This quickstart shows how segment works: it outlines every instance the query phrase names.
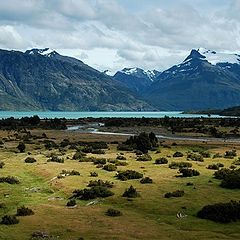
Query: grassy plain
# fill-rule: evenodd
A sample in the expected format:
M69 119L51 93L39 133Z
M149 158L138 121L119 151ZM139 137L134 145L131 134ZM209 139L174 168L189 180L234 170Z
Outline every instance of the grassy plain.
M19 217L21 223L8 226L0 225L0 240L21 240L30 239L33 232L38 231L44 231L52 235L52 239L76 240L81 239L94 239L98 240L115 239L131 240L136 239L193 240L222 239L220 240L240 239L240 223L221 224L197 218L196 214L204 205L233 200L239 200L240 194L239 190L229 190L219 187L219 181L213 178L214 171L206 168L209 164L221 162L227 167L231 166L233 159L217 158L207 158L202 162L192 162L194 168L200 172L200 176L189 178L179 178L177 169L168 169L168 164L162 165L154 164L156 158L166 157L170 163L174 161L186 161L186 152L200 147L209 151L211 155L235 148L240 156L240 146L235 144L219 143L198 143L183 141L175 141L178 145L172 146L172 141L167 141L159 148L161 152L151 151L152 161L142 162L136 161L136 154L132 152L124 152L128 166L118 166L118 170L135 170L153 179L153 184L141 184L139 180L121 181L115 178L116 172L108 172L95 166L92 162L82 163L71 159L76 151L66 148L64 153L61 157L65 159L64 163L47 162L51 153L61 154L58 149L46 150L41 140L36 139L27 144L25 153L18 153L16 149L19 142L15 137L13 132L0 131L4 143L0 149L0 160L6 164L0 171L0 176L14 176L20 180L20 184L12 185L5 183L0 183L0 203L4 203L6 207L0 209L0 217L6 214L15 214L17 207L24 205L34 210L35 215L24 217ZM114 182L114 196L103 199L94 205L86 205L91 201L83 201L77 200L77 208L67 208L66 204L74 189L84 189L90 181L99 179L107 180ZM58 131L44 131L48 137L58 143L67 138L71 141L123 141L127 137L86 134L80 134L76 132ZM109 144L109 148L104 155L87 154L99 158L116 159L118 152L116 144ZM127 199L120 196L131 184L140 192L140 197L132 200ZM164 198L164 193L183 189L185 193L184 197L168 199ZM60 179L56 178L62 170L76 170L80 172L81 176L70 176ZM107 217L104 212L109 208L119 209L123 214L119 217ZM38 161L29 165L23 161L29 156L33 157ZM184 153L184 158L173 158L173 152L180 151ZM31 134L39 136L44 132L40 130L32 130ZM90 172L98 172L98 178L90 177ZM186 214L184 218L176 218L179 212ZM187 182L192 182L194 186L187 186Z

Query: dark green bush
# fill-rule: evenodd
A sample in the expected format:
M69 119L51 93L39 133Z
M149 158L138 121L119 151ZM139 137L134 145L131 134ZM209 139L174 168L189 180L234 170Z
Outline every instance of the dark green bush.
M80 174L81 173L75 170L67 171L69 170L62 170L62 173L61 171L60 175L71 176L79 176Z
M113 164L107 164L103 166L103 169L107 171L116 171L117 170L117 166Z
M4 162L0 161L0 168L4 168L2 167L6 164Z
M201 150L200 155L204 158L210 158L211 156L212 155L208 152L202 152Z
M94 186L89 189L86 188L82 190L76 190L73 192L73 196L70 198L77 198L81 200L87 200L94 199L99 197L101 198L105 198L114 195L114 193L110 191L107 187L99 186Z
M197 214L198 217L204 219L208 219L216 222L225 223L236 222L234 221L240 220L240 202L235 201L231 201L228 203L219 203L211 205L204 206Z
M151 161L152 159L152 157L148 154L144 154L140 156L138 156L137 161Z
M199 176L200 174L197 170L193 169L186 168L182 168L178 171L183 175L180 176L184 177L188 177Z
M92 160L95 165L100 164L106 164L107 160L104 158L95 158Z
M48 162L55 162L60 163L64 163L64 159L59 157L55 155L53 156L49 159L48 158Z
M88 187L99 186L110 188L112 188L114 184L114 183L109 181L105 181L98 179L100 180L94 180L94 181L92 180L89 182Z
M98 177L98 173L94 172L90 172L90 176L93 177Z
M137 192L136 187L135 189L132 185L127 189L126 189L122 196L122 197L133 198L139 197L141 195Z
M105 154L105 151L102 149L93 149L91 153L94 154Z
M35 163L37 160L35 158L31 157L27 157L24 161L26 162L24 163Z
M17 178L10 176L6 177L0 177L0 183L17 184L21 183L20 182Z
M169 168L174 169L188 168L192 167L192 163L186 162L173 162L169 164Z
M184 191L182 190L177 190L173 192L169 192L164 195L165 198L180 197L182 197L184 195Z
M221 163L216 163L218 164L214 164L208 165L207 169L214 170L219 170L220 167L224 167L225 166Z
M187 160L192 161L204 162L203 156L199 154L193 153L188 153L187 158Z
M34 214L34 211L31 209L24 206L17 208L17 211L16 216L29 216Z
M86 154L81 151L78 151L74 154L73 159L74 160L80 160L86 157Z
M181 152L178 151L174 153L173 156L173 157L177 157L175 158L179 157L183 157L185 155Z
M119 155L115 158L118 160L126 160L126 157L121 155Z
M15 217L17 216L6 215L2 217L1 224L8 225L18 224L19 222L19 220Z
M123 161L119 161L114 165L119 166L127 166L129 164L127 162Z
M224 168L222 169L221 169L215 172L214 175L215 178L218 179L222 180L223 179L229 174L233 171L230 169Z
M133 147L125 144L118 144L117 150L118 149L120 151L132 151L133 149Z
M24 143L20 142L17 147L17 148L20 152L21 153L25 152L26 147Z
M228 158L231 159L237 156L237 153L235 149L227 151L226 151L224 155L224 158Z
M163 157L159 158L155 160L155 164L167 164L168 162L167 158Z
M123 171L117 172L119 173L115 176L119 179L123 181L125 181L129 179L139 179L143 177L143 174L133 170L125 170L127 171Z
M231 189L240 189L240 169L236 169L238 170L231 170L231 172L230 172L224 176L220 185L221 187Z
M66 206L67 204L67 207L71 207L76 206L76 200L75 199L71 199L67 202Z
M122 214L119 210L113 209L111 208L107 210L105 214L108 216L115 217L123 215Z
M144 177L146 178L142 178L140 181L141 184L149 184L153 183L153 180L149 177Z

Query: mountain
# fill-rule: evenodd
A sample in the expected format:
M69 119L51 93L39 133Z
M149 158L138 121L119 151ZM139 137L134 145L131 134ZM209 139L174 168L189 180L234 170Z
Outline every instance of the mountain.
M83 111L98 110L119 111L126 110L154 110L151 106L139 98L122 84L108 76L88 66L81 61L74 58L63 56L52 50L47 48L43 49L35 49L29 50L24 53L19 51L14 51L0 50L0 110L36 110L69 111Z
M161 110L190 110L213 109L221 109L239 105L240 103L240 56L236 54L219 53L201 48L199 49L193 49L188 57L181 63L170 68L159 75L157 79L144 93L144 97Z
M140 93L150 86L155 80L159 75L161 73L155 70L148 70L146 71L142 69L138 68L124 68L123 70L119 71L114 75L114 79L122 83L126 86L133 91L137 93Z

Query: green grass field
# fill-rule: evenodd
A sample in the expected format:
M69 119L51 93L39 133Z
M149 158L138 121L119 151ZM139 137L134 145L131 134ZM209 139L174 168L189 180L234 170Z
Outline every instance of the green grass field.
M196 214L204 205L233 200L239 200L240 196L239 190L230 190L219 187L220 181L213 178L214 171L206 168L209 164L220 162L229 167L234 159L214 158L207 158L202 162L191 162L194 168L200 172L200 176L188 178L179 178L177 169L168 169L168 164L160 165L154 164L156 158L166 157L170 163L174 161L186 161L186 152L196 147L196 143L191 145L179 142L177 146L172 146L168 148L160 147L161 153L149 152L154 160L146 162L136 161L136 154L132 152L124 152L128 166L118 166L118 170L135 170L153 179L153 184L141 184L139 180L121 181L115 178L116 172L109 172L97 167L92 162L82 163L71 159L76 151L67 149L63 157L66 162L62 163L47 162L49 154L53 152L59 153L58 149L46 150L43 145L35 140L30 144L26 144L26 153L16 153L16 147L19 142L12 138L12 141L6 141L0 150L0 160L6 164L0 171L0 176L14 176L20 180L20 184L13 185L5 183L0 183L0 203L4 203L6 207L0 209L0 217L9 214L15 214L18 207L24 205L34 210L35 214L31 216L19 217L19 224L13 225L0 225L0 240L20 240L31 239L31 234L36 231L43 231L53 236L51 239L75 240L80 239L121 239L125 240L136 239L158 239L189 240L240 239L240 223L221 224L197 218ZM87 205L91 201L83 201L77 200L77 208L67 208L66 204L73 190L85 188L90 181L99 179L113 181L115 186L111 189L115 195L101 200L95 205ZM65 132L48 132L48 136L54 136L57 142L63 138L93 140L94 136L89 137L85 136L71 135ZM140 192L140 197L131 201L121 196L131 184ZM211 154L224 152L234 147L230 145L203 145ZM117 153L117 145L110 144L108 149L104 155L93 155L100 158L116 159ZM61 179L55 178L63 170L76 170L80 172L81 176L68 176ZM179 198L164 198L164 193L184 189L185 195ZM119 217L107 217L104 212L109 208L119 209L123 215ZM24 162L28 152L36 159L36 163L28 164ZM180 158L171 157L177 151L184 152L184 157ZM98 172L98 178L90 177L90 172ZM179 212L186 214L184 218L176 218ZM2 132L1 137L7 137L7 132ZM189 182L193 182L194 186L185 186ZM102 139L110 141L105 135ZM239 155L238 146L235 146ZM116 135L116 140L121 140ZM165 144L170 146L170 142ZM101 136L96 137L100 140Z

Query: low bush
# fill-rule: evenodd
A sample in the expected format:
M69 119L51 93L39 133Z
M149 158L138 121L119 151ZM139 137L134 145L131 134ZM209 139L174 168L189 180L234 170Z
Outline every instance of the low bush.
M231 201L227 203L219 203L211 205L204 206L197 214L198 217L204 219L208 219L216 222L225 223L236 222L234 221L240 220L240 202L235 201Z
M127 162L123 161L118 161L116 164L116 166L127 166L129 164Z
M167 164L168 162L167 158L163 157L159 158L155 160L155 164Z
M173 162L169 164L169 168L174 169L188 168L192 167L192 163L186 162Z
M178 151L174 153L173 156L173 157L178 158L179 157L183 157L185 155L181 152Z
M113 164L107 164L103 166L103 169L107 171L116 171L117 170L117 166Z
M75 199L71 199L67 202L66 206L67 204L67 207L71 207L76 206L76 200Z
M182 174L181 177L188 177L199 176L200 174L197 170L193 169L186 168L182 168L178 171Z
M22 153L25 152L26 147L24 143L20 142L17 147L17 148L21 154Z
M31 157L27 157L24 161L26 163L35 163L37 160L35 158Z
M123 181L125 181L131 179L138 179L143 178L143 174L133 170L125 170L127 171L123 171L117 172L119 173L115 176L119 179Z
M69 170L62 170L62 173L61 171L60 175L67 176L80 176L80 172L79 172L75 170L67 171Z
M149 177L144 177L146 178L142 178L140 181L141 184L149 184L153 183L153 180Z
M95 158L92 160L95 165L100 164L104 164L102 165L106 164L107 160L104 158Z
M5 164L4 162L0 161L0 168L3 168Z
M226 151L224 155L224 158L227 158L232 159L237 156L237 153L235 149L227 151Z
M119 155L115 158L118 160L126 160L126 157L121 155Z
M105 214L108 216L114 217L121 216L122 216L122 215L121 211L114 209L111 208L107 210Z
M17 211L16 216L27 216L34 215L34 211L31 209L24 206L17 208Z
M214 170L220 170L218 169L225 166L221 163L216 163L218 164L214 164L208 165L207 169Z
M122 151L133 151L133 147L125 144L119 144L117 148L117 150Z
M70 198L76 198L82 200L87 200L94 199L99 197L101 198L105 198L114 195L114 193L110 191L107 187L99 186L94 186L89 189L86 188L82 190L76 190L73 192L73 196Z
M219 153L215 153L217 154L214 154L212 158L222 158L223 156Z
M143 153L143 152L139 150L135 150L134 153L138 156L142 155Z
M80 160L86 157L86 153L84 153L81 151L77 151L73 156L73 160Z
M90 172L90 177L98 177L98 173L94 172Z
M94 149L90 152L93 154L105 154L105 151L102 149Z
M232 164L236 165L240 165L240 158L239 158L232 163Z
M240 189L240 169L236 169L238 170L231 170L231 172L227 173L222 180L221 184L220 185L221 187L231 189Z
M182 190L177 190L173 192L169 192L164 195L165 198L180 197L182 197L184 195L184 191Z
M95 180L93 181L91 180L88 185L88 187L99 186L110 188L112 188L114 184L114 183L109 181L105 181L98 179L100 180Z
M151 161L152 159L152 157L148 154L144 154L140 156L138 156L137 161Z
M8 225L18 224L19 222L19 220L15 217L17 216L6 215L2 217L1 224Z
M133 198L139 197L141 195L137 192L136 187L135 189L132 185L127 189L126 189L122 196L122 197Z
M214 178L222 180L223 179L229 174L233 171L230 169L224 168L222 169L221 169L215 172L214 174Z
M203 158L210 158L211 156L212 155L208 152L201 151L200 154Z
M48 158L48 162L53 162L60 163L64 163L64 159L59 157L55 155L53 156L49 159Z
M0 177L0 183L17 184L21 183L20 182L17 178L10 176L6 177Z
M204 162L203 156L199 154L193 153L188 153L187 158L187 160L192 161Z

